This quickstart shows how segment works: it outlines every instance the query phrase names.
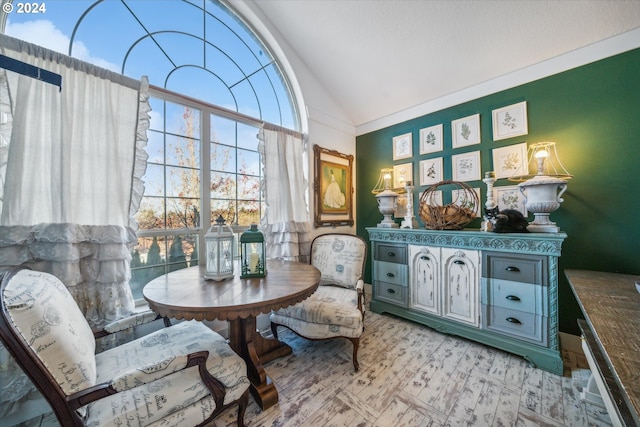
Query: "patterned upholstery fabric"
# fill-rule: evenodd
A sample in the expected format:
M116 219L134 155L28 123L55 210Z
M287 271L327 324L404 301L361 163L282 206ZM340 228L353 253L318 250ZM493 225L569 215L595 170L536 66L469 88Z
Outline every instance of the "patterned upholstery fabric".
M14 277L5 291L5 301L13 321L19 328L25 338L54 377L66 394L76 392L96 384L95 341L89 325L72 297L62 282L51 274L29 270L21 270Z
M322 274L320 284L325 285L331 284L347 288L354 289L358 280L362 275L362 268L366 254L366 247L359 238L352 236L334 234L320 235L313 241L311 257L311 264L320 270Z
M86 417L87 426L193 426L206 420L216 408L215 402L200 376L197 365L183 370L187 354L199 351L208 351L207 370L226 388L225 405L240 399L249 386L246 364L229 346L224 338L199 322L185 322L163 329L96 355L94 336L87 322L65 286L54 275L30 270L20 270L8 283L4 295L9 316L67 395L96 384L109 383L120 392L89 404L80 410Z
M318 339L340 336L356 338L361 335L363 328L362 314L357 308L357 294L355 290L341 288L333 286L322 286L302 304L298 304L276 311L271 317L271 321L289 328L295 331L303 331L305 336L309 338Z

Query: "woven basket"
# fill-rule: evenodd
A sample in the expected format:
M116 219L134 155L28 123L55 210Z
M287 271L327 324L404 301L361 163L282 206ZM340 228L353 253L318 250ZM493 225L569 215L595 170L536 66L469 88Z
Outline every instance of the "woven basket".
M447 230L451 229L456 230L461 229L475 218L475 209L479 205L479 201L477 193L465 183L451 180L445 180L437 183L429 187L422 193L419 203L419 215L425 224L426 229ZM443 187L452 187L452 202L443 206L439 204L436 199L437 191Z

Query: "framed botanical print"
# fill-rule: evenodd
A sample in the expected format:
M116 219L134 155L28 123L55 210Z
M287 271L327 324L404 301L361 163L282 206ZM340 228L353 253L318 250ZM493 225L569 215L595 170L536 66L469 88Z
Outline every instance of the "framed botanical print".
M412 148L412 133L405 133L407 134L400 135L393 138L393 161L398 160L413 157Z
M443 149L443 124L432 126L426 128L420 129L419 136L420 134L420 154L427 154L442 151Z
M492 118L493 140L495 141L510 138L517 136L526 135L528 132L527 109L527 103L525 101L519 103L493 110L492 113Z
M523 175L527 174L527 143L522 143L493 149L492 151L493 163L493 168L497 178L506 178L517 175Z
M504 186L494 187L493 191L494 195L494 200L500 211L507 209L513 209L522 212L526 218L528 214L525 204L525 196L520 192L520 188L516 185L511 186Z
M465 153L452 156L452 160L453 180L458 181L472 181L481 179L481 174L480 151L475 151L473 152Z
M480 114L470 116L452 121L452 149L478 144L481 142L480 125Z
M352 169L353 155L347 155L315 145L314 146L315 167L314 178L315 212L314 223L315 227L343 225L353 225L352 195L353 191L352 180Z
M476 217L480 217L480 202L476 203L471 194L467 194L469 190L465 189L456 189L452 191L452 202L460 206L465 207L474 212ZM480 193L480 188L475 187L471 189L476 193L477 199L479 201L481 200Z
M427 185L432 185L437 183L443 180L443 158L441 157L429 159L419 161L420 175L420 180L419 184L422 186Z
M400 188L404 189L407 181L413 182L413 163L406 163L402 164L393 166L393 188Z

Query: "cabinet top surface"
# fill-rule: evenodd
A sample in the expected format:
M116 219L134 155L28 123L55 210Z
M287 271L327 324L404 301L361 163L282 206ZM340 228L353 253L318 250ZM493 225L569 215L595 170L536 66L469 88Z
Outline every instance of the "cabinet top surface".
M608 359L608 363L613 369L618 381L626 391L635 412L636 416L640 416L640 341L640 294L636 289L636 283L640 282L640 275L632 275L583 270L565 270L565 274L587 321L598 343Z
M560 256L562 243L567 236L566 233L500 233L480 231L479 229L449 230L405 229L388 229L371 227L366 229L371 241L386 242L453 247L504 252L525 253Z

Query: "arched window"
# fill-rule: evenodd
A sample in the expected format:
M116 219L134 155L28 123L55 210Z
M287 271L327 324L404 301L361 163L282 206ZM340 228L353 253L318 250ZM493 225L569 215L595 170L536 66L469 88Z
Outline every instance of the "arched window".
M260 187L261 173L257 134L260 123L267 122L300 131L300 119L289 79L269 48L247 24L224 4L216 0L75 0L63 2L51 1L31 13L8 13L4 33L136 78L146 75L152 87L150 103L152 108L147 151L149 156L145 177L145 194L136 218L139 224L138 245L132 252L132 288L135 298L141 298L142 287L151 279L169 271L197 264L204 254L203 236L219 214L239 228L258 222L264 209Z

